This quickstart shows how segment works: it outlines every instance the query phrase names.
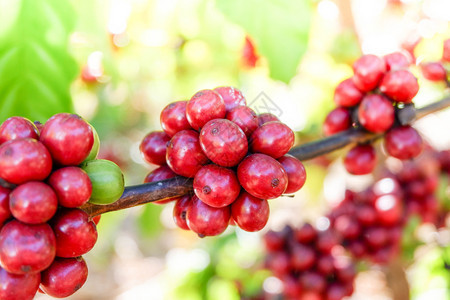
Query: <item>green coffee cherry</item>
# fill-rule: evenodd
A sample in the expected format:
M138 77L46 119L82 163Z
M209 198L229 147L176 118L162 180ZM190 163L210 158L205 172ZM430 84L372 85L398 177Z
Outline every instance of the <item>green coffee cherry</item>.
M112 203L119 199L123 193L124 189L124 178L121 170L114 162L107 160L100 159L88 161L82 164L81 167L88 175L92 183L92 194L89 202L95 204L103 205Z
M83 162L84 163L93 160L95 160L99 152L100 144L100 140L97 132L94 127L90 124L91 127L93 132L94 141L93 145L89 154Z

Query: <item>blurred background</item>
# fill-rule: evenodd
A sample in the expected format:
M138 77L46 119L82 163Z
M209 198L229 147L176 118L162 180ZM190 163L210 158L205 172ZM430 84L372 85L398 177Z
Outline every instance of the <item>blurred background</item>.
M154 167L145 163L139 151L140 140L150 131L160 130L159 113L170 102L189 99L197 90L231 84L241 89L249 105L258 112L274 108L279 118L297 132L296 145L322 137L321 125L327 113L334 107L333 96L335 85L352 75L351 64L362 54L371 53L381 55L400 50L413 54L418 62L439 60L442 55L442 43L450 34L450 0L264 0L64 0L56 1L0 0L0 121L15 114L43 122L59 111L75 112L87 119L98 131L101 141L100 157L115 161L124 171L127 185L139 184ZM280 283L263 268L264 256L261 237L269 229L279 230L286 224L298 225L306 221L325 227L323 217L332 203L342 198L346 185L361 189L371 182L372 176L350 176L343 170L339 152L306 163L308 182L293 198L284 197L271 201L270 222L261 233L248 233L233 227L220 237L200 239L194 234L177 229L172 219L172 205L148 205L104 215L99 223L99 242L86 257L90 271L87 284L70 299L261 299L264 294L275 295L281 291ZM448 250L431 243L426 246L426 259L416 260L407 271L414 299L445 299L450 280L448 270L436 266ZM352 299L391 299L391 292L382 268L362 267ZM417 125L429 143L438 149L450 149L450 137L446 129L450 128L450 110L422 119ZM443 96L444 84L427 82L416 72L422 89L414 100L419 107L439 99ZM39 294L36 299L48 299Z

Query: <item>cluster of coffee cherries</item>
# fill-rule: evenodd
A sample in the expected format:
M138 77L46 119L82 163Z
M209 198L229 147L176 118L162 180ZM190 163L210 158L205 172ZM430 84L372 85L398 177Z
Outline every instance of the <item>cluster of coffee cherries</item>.
M353 284L356 273L355 266L351 259L344 254L344 249L340 246L335 234L331 230L319 231L306 222L303 226L294 229L287 225L281 232L269 231L264 237L265 246L268 253L265 264L270 271L283 282L283 299L313 299L340 300L353 293Z
M444 82L448 85L450 84L448 78L449 73L448 69L450 66L450 38L444 41L443 49L443 53L442 57L440 61L424 62L420 62L420 66L423 77L431 81L440 82Z
M37 291L56 297L66 297L77 291L86 281L88 272L87 265L81 256L92 249L97 239L96 223L99 218L92 220L88 214L79 207L90 201L101 203L118 199L119 190L123 191L123 177L118 181L104 182L121 171L104 161L95 159L99 148L98 138L92 126L77 115L63 113L52 116L44 125L39 123L35 124L23 117L11 117L0 125L0 222L0 299L32 299ZM107 184L109 192L103 191Z
M219 87L213 90L200 90L188 101L180 101L169 104L162 110L160 120L163 131L152 132L145 136L140 146L140 150L147 161L160 166L145 177L145 182L152 182L172 178L178 175L193 178L193 189L195 194L177 198L166 199L160 202L176 201L173 212L175 222L180 228L193 231L201 237L218 235L224 231L230 223L234 223L246 231L259 231L266 225L269 215L269 206L267 200L298 191L304 184L306 177L304 166L299 160L287 154L294 143L294 132L275 116L268 113L258 115L247 105L244 97L238 89L231 87Z
M335 89L334 100L338 107L330 112L326 118L323 127L325 135L332 135L354 127L363 129L376 134L386 133L384 139L384 145L388 154L402 160L410 159L419 155L422 149L422 138L416 130L409 125L400 125L395 118L401 110L407 107L411 107L414 96L418 93L419 87L416 77L408 69L411 63L409 57L396 51L383 57L372 55L363 55L353 65L354 75L340 83ZM369 143L355 145L347 154L344 159L344 166L349 173L356 175L370 174L377 164L376 149Z

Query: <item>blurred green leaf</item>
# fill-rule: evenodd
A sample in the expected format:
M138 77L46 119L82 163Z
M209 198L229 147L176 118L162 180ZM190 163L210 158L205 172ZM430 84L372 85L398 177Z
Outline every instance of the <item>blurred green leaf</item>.
M137 220L138 225L140 230L142 234L148 237L154 237L162 231L162 226L160 220L160 216L163 206L154 204L149 204L144 207L140 215Z
M306 51L308 39L311 17L311 8L309 0L299 0L295 1L287 0L268 0L264 1L256 0L217 0L217 5L224 15L233 22L239 25L254 39L258 52L267 58L271 77L288 83L296 73L297 67L301 58Z
M14 19L8 18L8 29L0 31L0 104L1 108L0 115L0 122L13 115L21 115L34 120L44 121L52 115L59 112L71 112L73 108L69 91L70 85L77 73L77 65L68 52L68 37L74 26L74 13L70 4L66 1L44 1L23 0L19 1L2 2L4 7L12 6L15 12Z

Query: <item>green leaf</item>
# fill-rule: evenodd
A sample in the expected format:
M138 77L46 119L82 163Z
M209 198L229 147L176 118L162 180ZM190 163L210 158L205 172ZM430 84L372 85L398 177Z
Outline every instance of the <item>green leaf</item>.
M16 0L12 1L0 0L1 16L6 17L6 25L0 31L0 122L13 115L20 115L30 119L44 121L54 114L61 112L72 112L73 108L70 95L70 84L76 76L78 71L77 64L68 52L68 38L74 27L75 17L74 10L67 0L36 1L32 0ZM11 15L6 15L6 11L11 11Z
M267 59L269 66L271 77L288 83L296 73L299 62L306 50L311 20L311 6L309 0L237 0L216 0L217 5L221 12L231 21L239 25L252 37L255 42L258 52Z

